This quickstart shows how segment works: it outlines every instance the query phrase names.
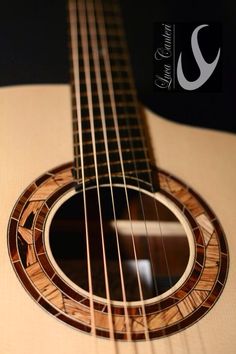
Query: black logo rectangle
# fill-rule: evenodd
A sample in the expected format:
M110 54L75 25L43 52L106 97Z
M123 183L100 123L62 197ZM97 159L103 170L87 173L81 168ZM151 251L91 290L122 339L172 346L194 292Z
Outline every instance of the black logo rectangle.
M153 79L154 89L160 91L210 92L217 92L221 91L222 79L222 31L221 24L217 23L209 23L156 23L154 27L154 51L153 55L154 65L154 75Z

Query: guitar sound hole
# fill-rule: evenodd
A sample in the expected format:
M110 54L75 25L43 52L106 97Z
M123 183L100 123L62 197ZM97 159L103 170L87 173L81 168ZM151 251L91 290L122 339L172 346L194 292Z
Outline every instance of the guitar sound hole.
M125 189L121 187L113 187L113 192L115 212L113 206L110 187L100 187L100 202L102 218L102 225L100 219L97 189L93 188L86 191L86 214L84 208L83 192L79 192L70 198L61 205L55 214L50 225L49 238L50 246L54 259L64 274L73 282L84 290L89 291L88 278L91 273L93 294L107 299L105 270L107 270L107 284L109 285L110 299L123 301L122 282L124 283L126 301L137 301L141 299L148 299L166 292L181 278L187 266L189 259L189 243L183 227L172 211L151 196L130 188L127 189L129 207L127 207L127 201ZM86 242L87 237L89 245L90 263L88 267L88 252ZM102 235L104 240L105 254L103 250ZM85 224L87 217L87 235Z

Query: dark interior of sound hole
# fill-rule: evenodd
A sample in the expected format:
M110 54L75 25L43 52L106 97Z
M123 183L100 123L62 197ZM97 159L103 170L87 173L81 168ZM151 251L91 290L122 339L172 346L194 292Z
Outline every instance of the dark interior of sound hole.
M142 296L144 300L161 294L169 289L180 279L186 268L189 257L189 246L187 237L183 228L179 221L169 209L152 197L132 189L128 189L129 208L131 217L130 221L125 190L121 187L113 187L115 210L115 218L113 207L110 187L100 187L100 201L102 217L102 226L100 222L98 196L96 188L86 191L86 209L88 232L87 230L90 259L90 263L88 268L87 255L85 218L83 193L79 192L62 204L54 216L50 226L49 236L51 251L56 262L66 276L84 290L89 291L88 274L91 274L93 294L106 298L105 269L107 270L110 299L123 301L122 285L123 281L127 301L138 301ZM104 267L104 256L102 244L102 232L104 237L106 265ZM121 265L118 259L120 253Z

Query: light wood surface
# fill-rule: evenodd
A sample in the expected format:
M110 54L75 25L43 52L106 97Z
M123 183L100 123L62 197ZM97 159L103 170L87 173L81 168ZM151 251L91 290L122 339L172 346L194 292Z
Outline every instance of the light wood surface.
M59 354L88 352L93 353L114 353L114 346L112 342L104 339L98 339L77 331L58 321L37 305L28 295L17 278L9 261L6 238L9 217L15 203L22 192L30 183L47 170L72 160L71 120L69 90L68 86L43 86L8 87L0 90L0 129L1 179L0 184L1 206L0 271L1 288L0 329L0 353L7 354L50 353L55 352ZM235 208L236 187L235 183L236 171L236 137L230 134L188 127L169 122L147 111L148 124L157 164L182 179L196 190L207 202L214 211L222 224L228 241L230 253L230 269L226 286L219 300L212 310L195 325L180 333L160 340L152 341L151 346L146 342L130 343L118 343L116 351L123 354L128 353L192 354L201 353L234 353L236 344L235 336L236 320L236 280L235 271L236 267Z

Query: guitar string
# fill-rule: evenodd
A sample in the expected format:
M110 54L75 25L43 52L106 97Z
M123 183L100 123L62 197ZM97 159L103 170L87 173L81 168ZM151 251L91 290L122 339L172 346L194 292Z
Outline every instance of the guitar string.
M148 235L147 221L145 215L144 209L143 200L141 196L141 191L140 180L138 175L138 171L136 159L134 151L135 151L132 134L131 131L131 127L129 118L128 118L126 123L128 128L128 133L129 141L131 148L132 157L134 165L134 171L138 186L139 194L139 198L143 219L145 227L145 233L147 240L149 253L150 257L152 274L153 278L156 295L158 295L158 289L156 280L154 274L154 265L153 258L151 254L151 248ZM120 28L124 26L118 26L122 23L120 18L119 24L116 28L116 33L118 34L119 42L121 47L125 48L127 54L128 52L127 46L125 46L124 35ZM130 64L128 60L128 54L126 56L126 72L131 83L132 74L131 76L130 72ZM132 83L132 93L133 93L132 97L134 104L132 107L136 109L137 106L136 95L133 82ZM121 94L123 97L123 102L128 102L126 97L124 93L125 89L122 80L120 85L123 89ZM147 171L151 170L150 169L149 157L145 154L145 158L147 166ZM113 2L112 5L114 14L118 10L120 14L120 7L115 9L115 5L119 5ZM124 105L125 117L129 117L129 114L127 110L127 105ZM141 136L142 126L140 120L138 118L138 126ZM142 143L143 151L146 151L145 147L146 145L141 138ZM120 73L122 70L122 65L118 64L116 66L120 68ZM136 117L139 118L139 113L138 115L136 111ZM123 78L120 76L121 80Z
M127 203L128 215L130 222L130 226L132 241L133 248L135 260L135 264L137 275L139 292L140 294L142 313L143 311L144 328L146 341L150 339L149 336L147 319L145 311L145 307L144 305L142 288L139 271L137 257L136 248L134 240L134 235L130 209L125 176L123 158L122 154L120 138L119 133L119 129L115 101L113 87L113 83L110 64L108 47L106 30L105 26L105 22L103 14L101 1L97 1L98 6L97 8L101 15L101 27L99 27L101 39L104 35L104 48L103 55L105 63L105 69L108 81L108 87L110 95L112 112L114 121L116 135L120 161L124 186L126 202ZM151 353L153 352L153 348L150 346Z
M81 141L81 140L80 139L80 141Z
M123 271L121 261L121 257L118 232L115 205L113 190L111 170L110 165L110 161L106 125L105 113L103 95L101 75L100 61L99 57L98 40L98 35L96 27L95 15L95 11L93 2L87 1L87 4L91 14L90 19L90 26L92 42L92 47L94 59L95 67L95 72L98 91L99 101L103 133L105 149L107 162L109 183L110 188L112 205L112 209L114 217L116 241L118 254L119 266L121 281L121 286L122 294L124 305L125 321L128 333L127 334L128 340L131 340L131 331L129 323L129 319L128 314L126 298L124 280Z
M153 275L154 285L156 295L158 295L158 288L156 278L154 274L154 264L152 255L150 242L148 232L146 218L144 209L143 200L141 195L141 191L138 173L137 171L137 167L136 160L133 147L133 143L131 133L130 127L129 120L127 122L129 135L129 139L131 143L132 156L133 158L135 169L135 173L138 185L139 194L139 198L145 229L146 240L147 242L150 259L152 275ZM132 83L133 89L133 95L135 103L135 107L137 107L137 105L136 92L134 88L134 84L131 80L132 76L130 72L130 64L128 61L128 54L126 59L128 63L127 67L128 75L129 78ZM122 34L120 30L124 27L118 26L117 29L118 34L119 34L118 38L120 39L120 44L121 42L121 38L122 36L124 40L124 35ZM165 334L165 328L162 328L161 330L163 337ZM170 353L173 353L173 349L171 345L169 345ZM128 49L126 45L123 40L123 45L125 45L126 53L128 53ZM148 158L146 158L148 167L148 171L150 169L150 165L148 161ZM161 311L160 302L158 302L158 307L159 311ZM140 131L142 131L142 127L140 123L140 119L137 121L139 121ZM142 145L144 146L145 142L142 141ZM113 6L114 8L114 4L113 2Z
M154 197L153 199L154 207L157 220L157 228L159 232L161 237L160 238L161 240L165 263L167 271L167 276L169 284L169 288L172 288L173 286L170 268L169 269L169 264L164 238L161 224L160 220L158 202ZM171 337L168 336L168 338L167 343L169 347L170 353L174 354L174 349L172 344ZM154 194L155 192L154 187L153 178L151 173L149 173L149 180L152 187L152 193ZM145 138L143 133L141 124L140 123L140 128L141 138L143 142L144 146L145 144ZM141 203L141 207L144 216L144 209L142 199L140 196ZM138 104L136 95L134 96L135 102L135 107L138 107ZM166 334L166 330L164 326L161 330L164 336ZM148 241L148 246L150 257L151 258L150 244ZM158 308L160 312L161 310L161 306L159 301L158 303ZM130 80L133 80L132 75L129 75ZM140 188L140 184L138 179L137 177L139 189ZM178 323L177 325L180 331L180 324ZM147 230L146 233L147 239L149 239L148 237ZM147 152L144 150L147 159ZM154 281L156 284L155 278L154 276ZM139 114L138 110L136 114ZM186 343L186 347L188 348L188 346ZM132 144L132 140L131 138L131 142ZM135 161L135 156L134 159ZM145 220L145 215L144 218Z
M164 257L167 270L168 280L170 288L173 286L172 281L166 249L165 245L164 238L161 226L158 207L158 202L154 199L153 199L155 206L155 211L157 218L158 222L157 226L159 230L161 236L162 248L164 253ZM140 195L140 201L143 217L145 222L145 226L149 252L150 256L150 260L152 264L152 270L153 268L153 263L151 254L151 250L145 218L144 208L142 199L140 191L140 185L137 170L136 159L134 153L133 153L133 157L135 169L136 177L138 182L138 186ZM132 84L134 93L133 96L135 102L135 106L137 115L138 117L139 113L137 109L138 105L137 99L136 92L134 88L133 76L131 74L130 69L130 65L127 65L127 72L129 79ZM145 147L145 139L142 128L141 123L139 118L140 133L143 144ZM121 32L122 26L116 26L117 30L119 34L118 38L124 37L122 30ZM170 337L168 337L168 343L171 354L175 352L174 351ZM152 188L153 186L153 178L151 173L149 173L149 178ZM127 43L124 40L122 44L125 46L126 53L128 53ZM147 150L143 150L146 156L146 160L148 161ZM165 327L161 330L164 336L165 334ZM160 301L158 302L159 311L161 311ZM185 345L188 350L188 344L185 338ZM127 123L130 133L130 125L128 119ZM157 289L156 281L154 276L155 289ZM127 62L130 56L126 55ZM180 330L180 325L178 322L178 327ZM132 137L130 140L132 146ZM114 7L114 1L113 3L113 9ZM133 147L131 151L133 152ZM147 170L150 171L150 168ZM131 137L131 133L129 136ZM153 191L154 194L154 188Z
M150 258L151 268L154 284L156 295L158 295L158 288L154 270L154 263L152 255L150 241L148 231L147 224L141 191L141 188L138 173L137 165L135 156L130 125L129 119L128 118L127 123L129 136L129 140L131 145L132 156L134 163L135 170L135 174L137 181L139 193L139 200L143 219L145 228L145 234L148 247L148 250ZM118 36L120 44L125 48L127 54L126 57L126 66L128 77L132 85L132 89L134 102L134 108L138 107L138 104L136 95L136 91L134 87L133 77L131 73L131 68L129 59L128 52L127 44L124 39L124 34L122 30L123 28L123 22L121 26L116 26L116 32ZM139 129L142 143L142 146L146 146L144 139L145 138L141 136L142 132L142 127L141 123L140 118L138 120ZM150 168L149 157L148 157L145 149L144 149L146 157L147 165L147 169L149 172ZM112 2L114 14L117 10L117 7L115 10L115 4L116 3ZM162 328L161 331L164 337L165 333L165 328ZM161 312L160 302L158 302L158 308ZM173 349L170 344L170 352L173 353ZM139 117L139 112L138 113L136 109L137 117ZM161 238L163 236L160 228ZM118 11L120 14L120 5ZM121 65L117 65L117 66L121 68ZM119 22L122 22L121 18ZM125 96L123 93L123 99ZM124 101L128 101L125 98ZM122 81L121 84L123 87ZM126 108L126 105L123 106ZM127 114L127 109L126 112Z
M83 155L83 148L82 125L81 113L80 90L80 81L78 53L78 34L77 27L78 23L77 14L77 6L75 0L69 0L69 8L70 30L71 36L72 54L72 58L74 77L74 82L75 92L77 111L78 122L79 134L80 150L81 160L81 166L83 197L84 210L85 226L86 246L87 260L88 278L89 296L90 309L91 323L91 332L94 339L95 339L96 330L95 329L95 319L93 297L93 288L91 272L91 266L90 255L89 240L88 225L87 214L87 210L85 182L85 175Z
M78 6L79 16L81 28L80 27L81 32L82 48L83 54L83 58L85 65L85 78L86 84L89 113L91 133L92 142L94 157L95 174L96 182L98 204L99 214L100 228L102 247L102 251L104 268L105 286L107 302L108 311L109 333L110 338L113 339L114 347L116 352L116 348L114 338L114 332L112 316L110 294L107 265L105 244L104 237L104 233L102 217L102 212L100 190L100 186L98 172L98 168L96 150L95 134L94 123L93 102L92 98L91 77L91 73L89 51L88 45L89 39L89 34L87 28L88 23L85 4L84 0L78 0Z
M160 218L159 214L158 203L156 199L153 199L154 203L155 211L157 218L158 221L157 226L159 230L161 236L162 248L164 253L164 257L166 266L169 285L170 288L173 287L171 272L169 267L169 263L165 245L163 233L161 225L160 221L159 223ZM185 331L184 330L183 335L184 345L187 350L187 353L189 353L189 347L188 342ZM174 353L174 349L171 341L171 337L168 337L168 341L169 347L171 353ZM140 122L140 120L139 119L141 138L145 147L145 139ZM151 184L152 188L153 188L154 184L153 183L153 178L151 173L149 173L149 180ZM133 83L133 77L130 73L130 64L128 67L129 69L129 73L128 71L130 81L132 81ZM135 107L135 108L138 107L137 97L134 93ZM181 330L181 327L179 321L177 324L178 329ZM122 26L118 26L117 28L120 33L122 28ZM144 150L145 156L146 154L146 159L148 159L147 152L148 151ZM122 43L126 45L126 53L128 53L128 49L125 41L124 43ZM158 307L160 311L161 309L160 304L158 301ZM165 336L165 328L163 328L162 332ZM137 179L139 187L140 189L140 185L138 177ZM143 211L143 205L141 197L141 205ZM137 177L137 172L136 165L135 163L136 175ZM132 145L132 139L130 139L131 143ZM154 194L154 189L152 191ZM134 88L134 82L133 85L132 85ZM122 32L123 38L124 36ZM125 59L128 59L128 55L127 58ZM121 38L121 36L118 37ZM139 114L139 112L136 113ZM113 5L114 7L114 2ZM129 125L129 120L128 123ZM135 161L135 156L134 159ZM150 255L151 257L151 252ZM198 322L197 325L198 327ZM134 91L135 92L135 88Z

